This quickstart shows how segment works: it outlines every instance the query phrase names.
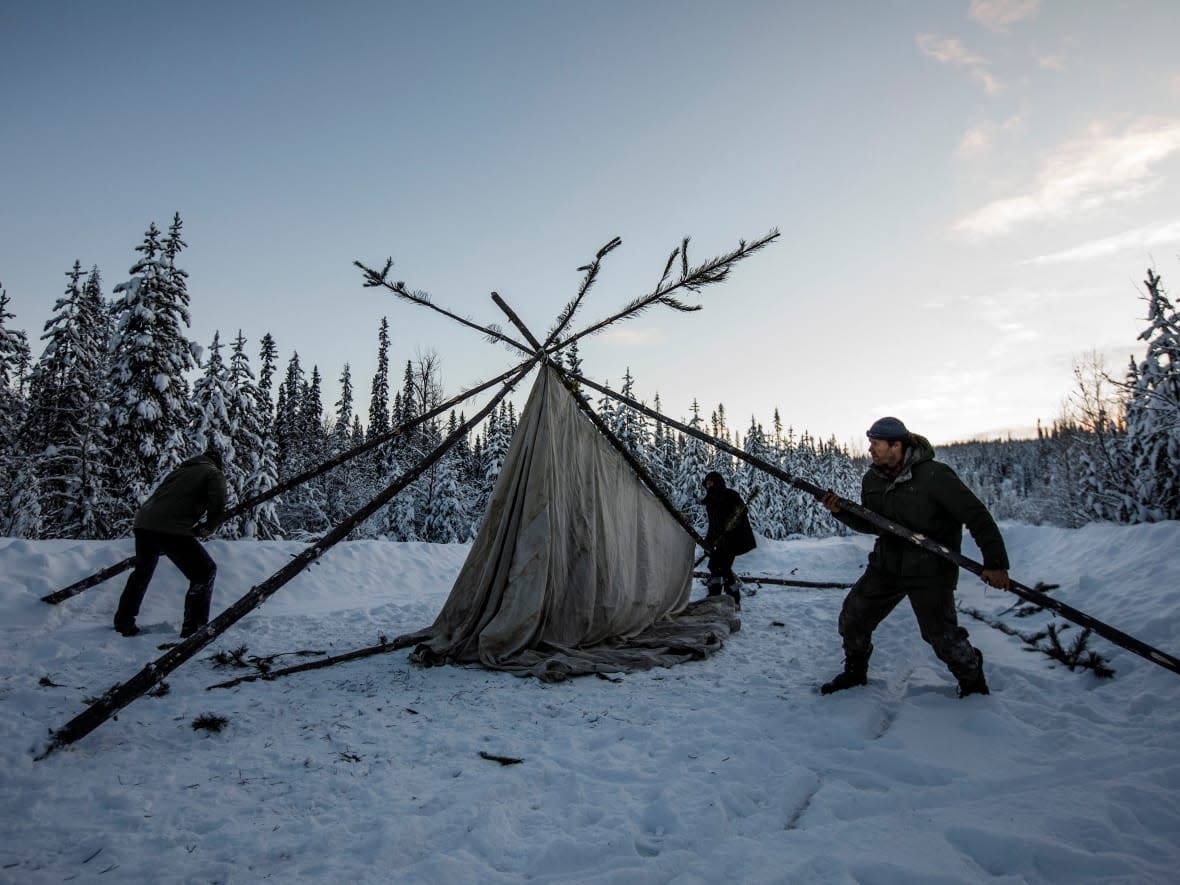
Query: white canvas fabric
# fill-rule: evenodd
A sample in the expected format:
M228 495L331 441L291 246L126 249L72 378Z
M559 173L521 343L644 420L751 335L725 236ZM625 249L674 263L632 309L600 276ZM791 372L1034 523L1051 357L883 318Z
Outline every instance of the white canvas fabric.
M529 672L550 680L581 672L628 670L708 654L733 625L733 609L711 599L705 611L694 610L677 632L675 616L686 609L691 588L694 542L587 418L551 368L542 369L523 412L480 531L444 607L431 628L397 641L422 641L412 658L421 663L479 662L488 667Z

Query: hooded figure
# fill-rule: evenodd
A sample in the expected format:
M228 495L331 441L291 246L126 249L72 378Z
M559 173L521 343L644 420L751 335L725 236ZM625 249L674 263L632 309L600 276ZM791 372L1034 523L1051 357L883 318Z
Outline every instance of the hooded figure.
M165 477L159 486L137 511L133 525L135 540L135 565L121 596L114 620L114 628L125 637L138 634L136 617L160 556L167 556L190 581L185 601L181 638L188 637L207 623L217 566L194 535L194 528L204 514L209 524L215 521L225 509L226 485L220 452L211 446L202 454L186 460Z
M737 492L727 487L723 475L712 470L703 478L703 485L706 490L704 501L708 517L708 526L705 541L713 550L708 561L709 576L708 583L708 596L718 595L723 591L733 599L737 609L741 609L741 596L732 567L736 557L755 548L756 542L749 520L746 506Z

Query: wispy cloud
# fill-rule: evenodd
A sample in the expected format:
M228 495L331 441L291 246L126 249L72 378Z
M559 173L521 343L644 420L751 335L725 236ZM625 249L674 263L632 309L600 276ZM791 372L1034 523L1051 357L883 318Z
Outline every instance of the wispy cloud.
M1144 251L1153 247L1180 243L1180 219L1167 224L1143 227L1078 245L1069 249L1029 259L1022 263L1033 265L1045 265L1086 261L1129 251Z
M1133 201L1157 186L1162 180L1157 171L1158 164L1180 150L1180 119L1149 118L1141 121L1121 135L1112 135L1097 127L1086 138L1065 145L1046 157L1036 181L1029 192L995 201L959 220L953 227L956 232L969 237L984 238L1008 233L1025 224L1050 218L1061 218L1077 212L1095 211L1113 203Z
M971 157L986 153L992 147L992 137L989 127L981 126L974 126L965 133L956 149L956 154L963 157Z
M987 59L970 51L957 39L928 33L918 35L915 40L921 52L941 63L966 69L971 77L982 85L987 95L994 95L1001 91L1002 83L987 70Z
M1008 26L1032 17L1037 13L1041 0L971 0L968 14L970 18L994 32L1004 32Z
M986 64L987 60L968 51L958 39L942 37L934 34L921 34L916 39L920 50L925 54L941 62L963 67Z
M1025 120L1023 114L1015 114L1000 122L986 121L976 123L964 133L955 151L957 156L968 159L980 156L990 152L996 144L997 136L1004 136L1021 129Z

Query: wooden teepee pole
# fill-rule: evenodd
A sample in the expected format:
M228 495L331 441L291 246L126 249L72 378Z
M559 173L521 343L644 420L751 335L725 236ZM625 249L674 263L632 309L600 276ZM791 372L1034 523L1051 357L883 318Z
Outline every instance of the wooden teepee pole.
M72 743L88 734L146 692L239 620L262 603L310 565L419 477L435 463L464 435L486 417L511 389L531 370L534 361L530 360L516 375L507 382L476 415L462 424L416 465L404 473L371 501L301 553L271 577L255 587L194 634L169 650L125 682L114 685L87 709L53 733L48 746L36 759L42 759L54 750Z
M1046 594L1011 579L1008 590L1021 598L1056 612L1065 618L1102 636L1115 644L1180 675L1180 659L1160 650ZM632 399L571 372L570 377L682 432L706 442L786 483L809 493L818 498L825 494L825 490L805 480L792 476L778 467L739 449L724 441L661 414ZM977 575L982 575L984 565L967 557L847 499L838 498L841 508L860 517L882 531L900 537Z
M456 405L506 380L532 361L526 361L483 383L459 394L423 415L402 424L322 463L288 479L263 493L239 504L224 513L216 520L201 523L195 530L199 533L212 532L220 525L304 483L377 448L423 423L444 413ZM42 602L58 604L131 568L135 557L128 557L66 587L41 597Z
M558 378L570 393L580 409L603 435L611 446L621 455L642 482L693 540L711 553L712 549L674 506L643 464L628 450L594 410L578 390L565 371L557 364L546 362L556 372ZM494 292L490 296L509 319L536 348L539 356L543 356L542 345L498 293Z

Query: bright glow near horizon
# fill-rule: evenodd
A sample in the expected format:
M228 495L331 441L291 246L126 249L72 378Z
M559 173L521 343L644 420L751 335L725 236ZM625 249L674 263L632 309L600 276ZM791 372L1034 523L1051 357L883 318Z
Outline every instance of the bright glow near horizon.
M779 227L778 242L739 265L728 282L705 290L695 315L655 309L583 343L585 372L616 387L629 366L640 397L684 418L696 396L705 417L723 401L731 427L744 433L752 413L768 428L776 406L788 426L858 445L870 420L890 413L939 442L1054 420L1071 388L1073 361L1094 350L1119 374L1144 324L1136 286L1151 265L1174 292L1180 273L1180 66L1175 53L1180 3L995 0L813 4L770 2L433 3L67 4L11 0L0 9L0 278L34 346L75 259L101 270L106 294L127 277L145 228L182 213L195 341L246 334L256 369L257 339L274 334L283 364L296 349L306 370L319 365L330 409L344 362L351 363L359 413L366 415L380 316L390 317L394 385L407 358L437 349L449 391L501 372L516 356L443 319L362 286L354 258L374 266L393 256L393 277L430 292L439 304L481 322L506 323L487 295L495 289L541 334L580 284L578 268L615 235L623 237L573 326L603 318L653 286L670 251L687 235L697 263Z

